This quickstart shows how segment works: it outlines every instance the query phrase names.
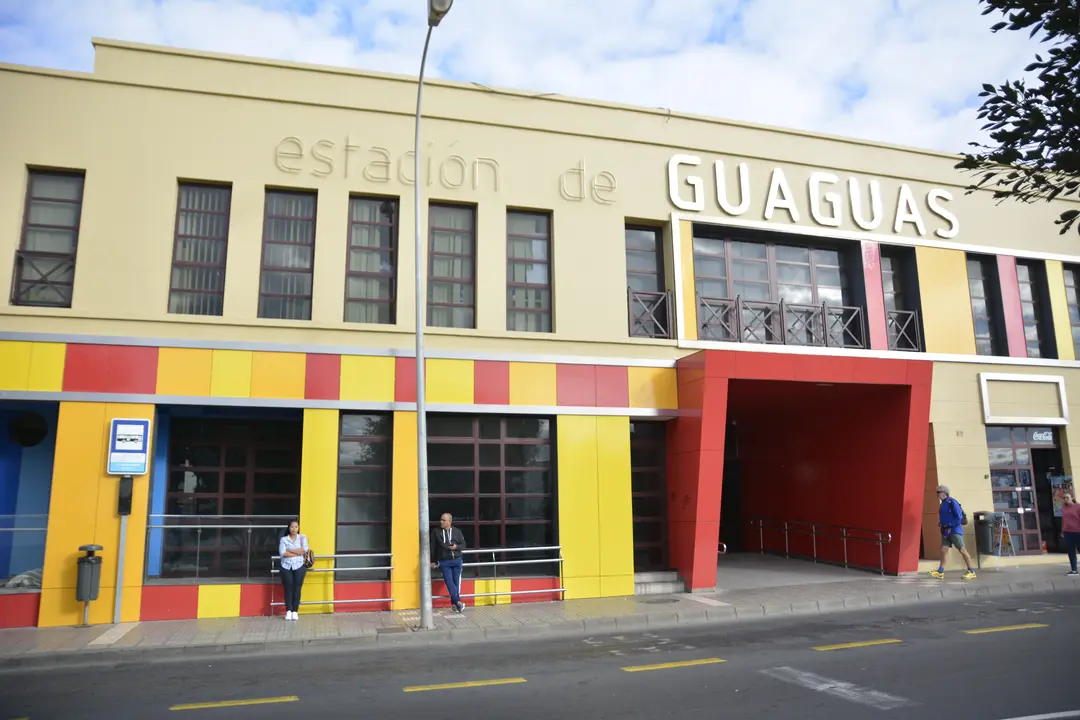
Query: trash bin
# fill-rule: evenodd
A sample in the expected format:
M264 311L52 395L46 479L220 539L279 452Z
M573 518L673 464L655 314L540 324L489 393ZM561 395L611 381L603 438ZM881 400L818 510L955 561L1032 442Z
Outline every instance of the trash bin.
M990 555L994 553L993 540L993 533L991 513L987 511L975 512L975 532L976 548L978 553Z
M104 549L99 545L81 545L79 550L87 554L77 559L77 574L76 601L85 603L97 600L99 593L101 576L102 558L94 554Z

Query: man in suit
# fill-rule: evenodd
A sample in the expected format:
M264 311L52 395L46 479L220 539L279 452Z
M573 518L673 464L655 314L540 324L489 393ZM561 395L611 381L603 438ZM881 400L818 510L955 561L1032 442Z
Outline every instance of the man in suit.
M455 612L463 612L465 606L460 597L460 589L463 561L462 551L466 546L465 540L461 531L453 525L452 515L445 513L440 516L440 527L431 530L431 552L432 568L440 568Z

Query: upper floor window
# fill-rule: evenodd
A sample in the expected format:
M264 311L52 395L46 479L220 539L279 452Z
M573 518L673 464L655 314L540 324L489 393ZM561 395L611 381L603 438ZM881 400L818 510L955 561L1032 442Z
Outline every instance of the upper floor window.
M663 237L662 231L657 228L627 226L625 230L625 250L629 309L630 335L634 337L671 338L671 304L666 285Z
M394 199L367 197L354 197L350 200L349 223L349 244L346 277L345 321L382 324L394 324L396 320L396 271L398 223L398 201Z
M1008 354L1004 349L1003 334L1000 329L1001 315L1001 301L995 262L993 258L984 256L967 255L967 270L977 354L991 356Z
M23 229L20 246L16 253L12 294L12 305L71 308L84 182L84 175L80 172L63 172L31 170L29 174Z
M1025 337L1027 356L1033 358L1056 357L1047 328L1052 327L1052 322L1046 316L1049 305L1046 296L1045 264L1039 261L1017 261L1016 267Z
M551 219L549 214L513 211L507 213L507 330L529 332L552 332L551 253Z
M1064 275L1066 290L1066 297L1075 357L1080 358L1080 300L1078 300L1078 287L1080 287L1080 271L1075 267L1065 266Z
M850 292L843 254L837 249L752 242L718 237L701 237L694 235L694 263L701 339L707 339L786 344L850 347L865 347L861 308L846 306Z
M892 247L881 247L880 263L888 345L889 350L921 351L920 328L917 312L919 301L916 296L914 262L913 254L908 248Z
M311 315L316 216L316 196L315 192L266 191L262 263L258 312L258 318L310 320Z
M219 316L223 315L223 305L230 212L231 187L181 183L179 189L168 312L178 314Z
M429 209L430 236L428 290L428 325L436 327L475 328L475 208L467 206L438 205L432 204Z

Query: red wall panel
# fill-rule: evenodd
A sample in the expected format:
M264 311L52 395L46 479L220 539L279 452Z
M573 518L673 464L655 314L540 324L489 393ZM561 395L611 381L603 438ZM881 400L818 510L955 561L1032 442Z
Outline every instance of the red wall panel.
M154 585L143 587L140 619L144 621L186 619L196 618L198 614L198 585Z
M509 382L509 363L498 361L474 361L474 403L478 405L508 405L510 401Z
M338 400L340 391L340 373L341 359L339 355L321 354L307 354L305 372L305 399Z
M395 402L416 402L416 358L400 358L395 358Z
M564 406L595 407L597 403L596 368L590 365L557 364L556 369L557 397L557 405Z
M874 350L888 350L888 338L886 322L883 283L881 269L880 249L878 243L865 240L861 242L864 284L866 292L867 324L869 331L870 348Z
M0 629L6 629L28 627L37 627L38 619L40 599L40 594L36 592L0 593Z
M1008 255L997 255L997 265L1008 351L1011 357L1027 357L1027 351L1020 292L1016 266L1016 258Z
M334 585L334 594L335 600L372 600L392 597L390 583L384 582L339 582ZM338 603L334 605L334 613L385 611L391 610L390 603Z
M67 344L65 359L63 386L63 391L124 393L133 394L156 394L158 347L119 346L76 344Z
M512 578L511 583L511 592L547 590L556 589L560 587L560 578ZM546 593L542 592L532 592L528 594L511 596L513 603L532 602L549 602L561 600L559 592Z
M258 584L248 583L241 585L240 606L240 617L255 617L271 615L271 608L277 616L285 613L284 607L273 608L270 607L272 593L276 593L275 601L282 601L283 591L279 583L262 583Z

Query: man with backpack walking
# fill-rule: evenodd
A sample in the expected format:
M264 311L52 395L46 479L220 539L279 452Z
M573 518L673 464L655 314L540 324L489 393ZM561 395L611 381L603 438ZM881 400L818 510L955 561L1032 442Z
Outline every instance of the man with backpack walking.
M942 536L941 560L938 569L928 573L935 578L943 578L948 553L950 548L957 548L967 565L967 572L963 575L963 579L976 579L970 554L965 547L963 526L967 524L967 517L958 501L951 497L949 489L946 485L939 485L936 490L940 502L939 511L939 526Z

